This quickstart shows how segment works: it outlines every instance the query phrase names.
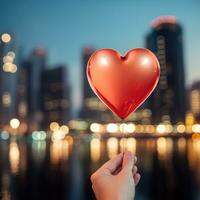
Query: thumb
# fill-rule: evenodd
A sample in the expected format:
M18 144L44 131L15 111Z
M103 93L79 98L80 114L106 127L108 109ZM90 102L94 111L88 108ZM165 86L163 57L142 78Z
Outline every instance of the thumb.
M132 170L134 165L134 158L133 154L129 151L126 151L124 154L123 159L122 168L123 172L125 170L127 172L131 172L132 174Z

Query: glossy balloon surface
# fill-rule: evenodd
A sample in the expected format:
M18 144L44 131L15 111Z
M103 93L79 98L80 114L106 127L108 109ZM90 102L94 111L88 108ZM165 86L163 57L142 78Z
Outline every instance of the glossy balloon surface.
M158 82L160 73L160 68L159 63L156 57L152 52L147 49L142 48L138 48L129 51L125 56L121 56L118 52L112 49L102 49L95 52L91 57L88 62L87 71L87 75L89 83L91 87L96 94L110 109L122 119L125 119L129 114L137 109L145 100L149 96L156 86Z

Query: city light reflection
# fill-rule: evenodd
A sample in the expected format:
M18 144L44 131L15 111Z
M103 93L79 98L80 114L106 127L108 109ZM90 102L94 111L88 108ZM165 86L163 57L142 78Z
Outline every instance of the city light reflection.
M53 132L52 137L52 141L59 140L63 140L64 139L66 134L65 135L65 131L64 133L63 131L59 129L59 130Z
M1 188L2 188L1 191L2 189L1 194L1 199L4 200L10 200L11 198L10 191L10 187L9 189L10 185L10 178L8 174L6 173L2 175L2 181L1 185L2 183Z
M126 146L127 138L121 138L119 142L120 150L120 152L124 152L126 150Z
M173 147L173 142L171 138L167 138L161 137L157 139L157 149L158 155L160 160L164 160L168 159L169 160L171 156L171 154Z
M131 152L135 155L136 153L136 139L135 138L131 138L131 137L127 139L126 142L126 150L130 151Z
M34 160L38 163L40 164L44 159L46 154L46 141L42 141L41 140L37 141L32 141L32 148L33 152L32 150Z
M51 143L50 150L50 155L51 161L53 165L56 165L63 160L67 160L69 155L69 144L67 140L56 140Z
M188 142L187 155L188 153L188 159L190 167L196 175L197 179L198 179L198 183L200 183L200 169L199 171L200 167L200 136L199 138L198 134L192 134L194 135L193 139Z
M101 154L101 142L99 138L92 138L92 140L90 142L90 152L91 160L94 162L96 162L100 160Z
M86 159L91 161L90 166L93 170L97 165L98 167L103 159L107 160L107 156L111 158L117 155L120 147L121 152L124 144L126 149L134 154L138 153L137 154L138 160L137 164L140 170L144 173L151 173L151 170L157 165L161 167L165 172L170 174L173 173L174 159L172 159L172 151L174 153L178 150L180 157L176 157L177 159L181 159L180 162L189 160L190 168L187 168L191 170L195 173L197 181L200 181L200 175L199 171L200 163L200 134L194 133L192 139L187 139L183 137L173 140L168 137L164 137L141 140L141 139L136 140L135 138L131 137L121 138L120 140L116 137L112 137L104 140L101 134L97 134L89 135L88 139L92 138L88 144L90 149L90 155L85 154L83 157L83 152L80 153L82 159ZM46 162L50 152L50 161L53 166L53 169L60 169L60 166L65 166L69 162L71 162L71 159L67 159L74 154L71 154L70 146L73 145L73 139L71 135L67 135L65 139L56 141L49 143L44 140L32 140L32 149L31 154L33 161L35 167L44 166L42 165ZM28 151L22 151L22 142L20 145L20 152L19 149L19 145L15 142L11 142L9 150L9 159L14 158L11 171L14 174L18 173L20 168L20 173L27 170L29 165L27 159ZM185 154L187 149L189 152L186 160ZM155 163L155 159L159 158L159 162ZM22 165L25 165L24 170L22 170ZM83 140L79 138L77 139L79 142ZM173 149L173 144L176 148ZM106 144L108 146L103 146Z
M180 153L180 154L184 154L186 149L186 143L187 145L186 140L186 139L182 137L180 138L179 138L177 143L178 145L178 149Z
M32 139L35 140L45 140L46 138L46 132L44 131L34 131L32 134Z
M156 145L156 141L154 139L150 139L146 141L146 148L148 152L153 152L155 149Z
M9 158L11 170L12 173L14 174L18 173L19 169L20 155L20 153L18 145L16 142L11 142L9 146Z
M118 154L118 139L114 137L112 137L108 139L107 142L107 149L108 157L111 158L112 158Z

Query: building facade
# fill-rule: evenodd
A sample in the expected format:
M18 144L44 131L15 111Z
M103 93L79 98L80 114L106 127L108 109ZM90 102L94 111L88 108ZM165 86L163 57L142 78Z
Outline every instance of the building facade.
M189 105L190 111L194 117L194 119L198 122L200 122L200 82L197 82L193 83L189 91Z
M185 120L186 105L185 104L185 72L184 68L183 47L183 33L182 28L177 21L175 17L171 16L167 17L160 17L156 19L152 22L152 27L151 32L147 35L146 40L146 47L155 53L159 61L161 70L160 79L158 84L155 90L150 97L148 101L148 106L152 112L152 122L155 123L166 122L164 121L170 122L173 124L180 122L184 122Z
M70 106L71 106L70 101L70 90L69 79L67 68L66 66L58 66L52 69L47 69L43 70L41 80L41 91L42 95L41 102L41 107L43 116L42 125L44 128L48 127L51 122L57 122L60 124L66 124L67 122L70 118L71 111Z
M38 49L33 50L29 57L28 58L23 64L23 69L24 73L23 74L21 74L26 76L26 78L24 77L26 80L24 84L25 84L26 89L27 93L26 92L27 98L27 105L28 119L28 123L30 127L33 127L33 129L37 129L39 127L42 120L42 114L41 103L42 99L41 88L41 81L42 73L45 69L47 65L47 55L45 50L41 48L36 48Z

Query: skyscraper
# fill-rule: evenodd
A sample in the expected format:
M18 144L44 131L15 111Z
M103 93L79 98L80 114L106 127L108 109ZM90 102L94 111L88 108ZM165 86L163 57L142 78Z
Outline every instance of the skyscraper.
M41 108L43 115L42 125L45 127L50 126L48 125L52 122L65 123L70 119L70 110L71 112L70 105L70 93L69 78L66 66L58 66L52 69L47 69L43 70L41 80Z
M39 125L42 119L41 104L41 78L42 72L46 67L46 52L45 50L41 48L36 48L30 55L28 59L24 62L23 67L27 77L27 83L26 81L27 89L27 108L29 115L29 124L33 126L35 126Z
M175 17L171 16L164 17L159 17L152 22L152 28L151 32L147 36L146 41L146 45L149 49L155 53L159 61L161 69L160 79L157 87L153 93L150 97L148 103L150 108L152 112L152 118L154 123L157 123L165 121L169 121L174 124L174 123L183 122L185 121L185 109L186 111L185 102L185 78L184 67L183 50L183 46L182 29L180 25L177 21Z
M200 122L200 82L196 82L194 83L193 83L190 89L189 94L189 99L190 111L193 115L196 120L196 121Z

